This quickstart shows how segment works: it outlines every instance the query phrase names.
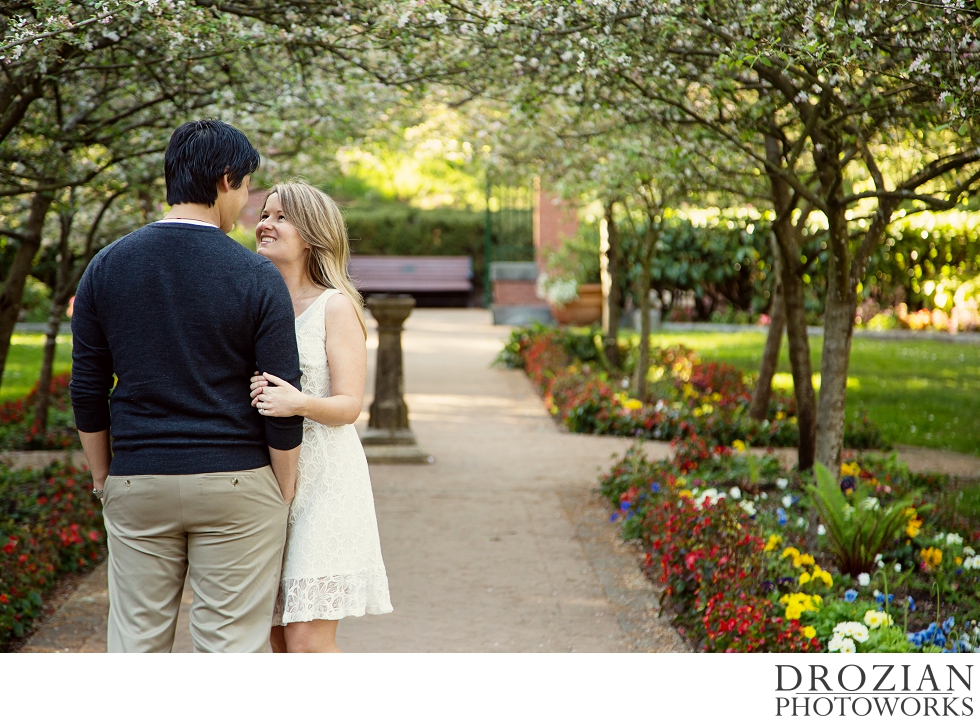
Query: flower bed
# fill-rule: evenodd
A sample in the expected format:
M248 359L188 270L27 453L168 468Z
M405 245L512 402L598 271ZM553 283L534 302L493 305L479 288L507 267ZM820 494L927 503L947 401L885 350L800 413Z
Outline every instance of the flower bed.
M80 444L76 431L69 393L70 372L52 378L47 433L40 434L34 424L34 403L37 393L37 386L24 398L0 404L0 450L55 450L80 448Z
M715 445L796 446L798 438L794 399L773 390L767 420L758 421L747 416L754 381L730 364L701 361L696 352L681 346L652 349L648 398L642 401L628 396L629 379L608 371L595 331L553 328L537 325L515 330L498 360L507 365L523 368L542 393L548 410L572 432L633 436L647 439L670 440L695 436ZM857 419L848 418L844 444L851 448L888 447L866 414ZM621 355L628 373L635 364L636 350L621 340Z
M103 558L106 550L101 506L77 477L87 477L87 473L57 462L40 471L0 469L0 651L12 639L21 637L28 631L33 620L43 612L44 594L65 574L90 569Z
M675 624L698 651L751 652L980 652L980 554L980 487L939 477L915 476L893 456L867 455L844 463L840 484L825 470L818 470L817 480L782 473L775 458L740 455L725 446L708 447L700 437L679 442L671 462L650 462L634 447L601 481L601 492L617 509L611 520L620 523L624 538L641 540L646 550L644 566L649 576L665 586L664 611L673 611Z

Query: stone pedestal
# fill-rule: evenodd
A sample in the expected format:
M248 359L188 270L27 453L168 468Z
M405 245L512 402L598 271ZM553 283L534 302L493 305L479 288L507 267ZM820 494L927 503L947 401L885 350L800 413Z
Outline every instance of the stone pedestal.
M429 463L433 460L418 444L409 426L408 411L404 398L404 382L401 337L404 321L408 318L415 303L411 295L371 295L366 302L366 306L378 323L379 340L376 364L375 395L369 409L368 426L360 439L369 463Z

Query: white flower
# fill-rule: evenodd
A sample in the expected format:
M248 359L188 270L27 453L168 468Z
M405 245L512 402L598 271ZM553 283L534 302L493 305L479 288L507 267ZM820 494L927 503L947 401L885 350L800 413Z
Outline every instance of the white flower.
M881 555L880 553L875 556L874 560L878 567L879 568L883 568L884 564L882 554Z
M841 634L837 633L835 628L835 634L828 643L828 650L831 652L839 652L848 654L856 652L856 647L853 640Z
M971 570L980 570L980 555L975 555L964 559L964 560L962 565L964 569Z
M695 505L700 509L706 502L712 504L717 502L726 497L725 493L720 493L714 488L709 488L697 496L695 500ZM697 489L694 490L696 493Z
M817 534L818 536L822 536L826 535L826 528L823 524L819 524L817 528Z
M894 568L895 573L900 573L902 570L902 565L899 563L895 563Z
M970 546L964 546L963 549L963 553L967 556L972 556L976 554L976 551Z
M797 527L802 528L806 527L807 523L804 517L798 517L796 523Z
M738 487L734 487L730 489L729 494L733 499L738 500L741 498L741 492Z
M945 538L947 546L960 545L963 543L963 539L961 535L954 533L948 533Z
M767 500L768 496L766 492L762 492L759 497L763 500Z
M785 478L778 478L776 481L776 485L781 491L787 488L789 481Z
M880 508L880 503L878 499L874 497L866 497L861 503L861 508L865 510L876 510Z
M868 638L868 629L865 625L858 622L850 621L843 621L834 626L833 634L846 638L848 637L859 643L867 642Z
M867 573L860 573L857 578L860 586L865 587L870 584L870 575Z
M751 517L756 515L757 511L755 506L752 502L747 500L743 500L738 504L747 515Z
M864 620L865 624L871 629L876 629L885 626L890 626L894 623L893 619L888 613L871 610L865 611Z
M782 497L781 502L785 508L791 507L793 503L793 497L788 494Z

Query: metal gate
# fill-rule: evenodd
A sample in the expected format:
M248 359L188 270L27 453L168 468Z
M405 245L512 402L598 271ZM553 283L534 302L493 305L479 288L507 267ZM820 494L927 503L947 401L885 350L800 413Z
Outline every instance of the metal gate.
M534 196L533 184L529 183L519 185L497 184L488 181L486 197L484 288L484 295L487 308L492 303L492 292L490 274L491 262L531 262L535 260L533 236Z

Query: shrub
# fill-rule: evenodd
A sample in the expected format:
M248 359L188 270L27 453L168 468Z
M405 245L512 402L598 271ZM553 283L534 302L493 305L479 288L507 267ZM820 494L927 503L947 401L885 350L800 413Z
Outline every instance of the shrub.
M40 471L18 471L0 468L0 601L0 649L13 638L22 637L29 629L32 621L42 613L45 594L63 574L91 569L105 554L105 539L101 505L75 477L88 475L68 465L55 463Z
M730 364L701 361L696 352L682 346L652 349L647 400L632 399L626 391L630 381L621 377L622 371L608 371L600 337L591 329L555 328L538 324L514 330L496 362L523 369L544 395L546 408L572 432L619 435L660 440L669 440L697 436L710 445L752 444L758 446L796 446L798 437L794 399L776 392L771 396L768 420L758 421L747 415L752 396L752 379ZM848 419L845 431L845 445L886 445L865 412L861 418ZM625 369L632 367L636 341L621 337L620 345Z
M40 434L33 423L34 417L34 403L37 393L37 386L24 398L0 404L0 450L57 450L81 447L76 431L69 393L70 373L52 377L50 392L50 403L47 433Z
M883 507L867 485L855 483L853 476L845 476L841 482L825 467L818 463L815 465L816 483L806 488L827 531L828 543L835 557L838 568L844 573L854 576L872 571L875 567L876 559L891 547L907 526L915 511L912 497L900 499ZM844 490L851 491L850 501Z
M473 262L473 283L476 288L482 289L485 269L484 257L485 241L485 214L481 212L451 209L424 210L398 204L379 204L369 208L347 208L344 213L348 228L352 253L360 255L452 256L456 255L469 256Z

